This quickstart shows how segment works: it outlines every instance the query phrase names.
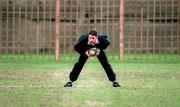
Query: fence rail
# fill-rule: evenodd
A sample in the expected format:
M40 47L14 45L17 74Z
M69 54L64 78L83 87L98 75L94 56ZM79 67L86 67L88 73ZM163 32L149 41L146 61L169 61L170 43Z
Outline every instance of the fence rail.
M0 56L12 54L12 56L24 54L25 58L27 54L34 55L47 54L51 55L55 53L56 47L59 46L59 50L58 54L63 53L70 53L74 52L73 46L81 34L88 32L88 30L93 28L97 29L100 33L104 33L110 36L112 41L111 46L106 51L116 53L122 52L126 55L132 55L136 58L137 55L150 54L173 54L179 56L180 52L180 0L122 0L124 5L124 15L120 12L121 8L120 4L122 3L121 0L60 0L60 6L58 11L59 15L58 21L56 15L57 9L56 0L0 0ZM123 17L124 19L124 38L122 39L122 34L120 34L120 27L121 23L120 22ZM120 43L121 39L123 40L121 45L123 45L124 49L120 50ZM58 27L59 34L56 33L57 23L59 23L59 29ZM56 40L59 39L59 43L56 46Z

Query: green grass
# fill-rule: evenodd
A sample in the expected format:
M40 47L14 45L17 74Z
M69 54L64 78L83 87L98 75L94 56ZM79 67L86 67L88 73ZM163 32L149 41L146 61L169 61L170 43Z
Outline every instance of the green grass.
M123 61L120 61L119 57L117 53L106 53L108 57L108 59L113 61L114 62L118 62L129 63L133 62L134 63L179 63L180 61L180 54L141 54L143 55L138 54L134 55L135 54L125 54ZM32 62L36 62L41 60L47 62L45 61L50 62L48 61L54 62L55 60L54 54L48 54L44 53L46 54L25 54L27 55L22 54L18 55L18 54L11 55L13 54L0 54L0 62L25 62L23 61ZM71 54L67 53L69 54L60 54L60 62L69 62L76 61L77 59L78 54Z
M108 81L107 77L99 63L96 58L92 58L88 60L81 73L78 80L74 83L74 87L70 88L64 88L63 86L68 80L68 76L73 66L77 59L78 54L74 54L70 55L62 55L61 60L59 61L55 61L53 56L40 56L26 57L25 61L23 56L18 57L14 55L14 59L11 59L11 56L2 56L0 63L0 107L180 107L180 62L176 56L171 55L161 56L162 57L156 56L152 57L152 55L142 57L141 61L138 57L135 61L133 56L125 57L125 60L123 62L118 60L118 56L115 56L111 54L108 57L113 68L116 73L118 80L121 82L122 86L121 88L113 88L111 82ZM165 59L163 58L168 57Z

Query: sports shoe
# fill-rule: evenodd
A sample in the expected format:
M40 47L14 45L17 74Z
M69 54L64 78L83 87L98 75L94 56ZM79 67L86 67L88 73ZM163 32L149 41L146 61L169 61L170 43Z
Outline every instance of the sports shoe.
M121 87L121 85L117 82L113 82L113 87Z
M72 87L72 82L68 82L63 86L66 87Z

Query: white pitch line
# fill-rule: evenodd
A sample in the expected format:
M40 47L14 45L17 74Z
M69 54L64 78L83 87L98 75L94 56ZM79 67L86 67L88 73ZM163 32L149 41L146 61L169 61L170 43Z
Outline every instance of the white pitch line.
M57 86L14 86L8 85L10 86L0 86L0 88L61 88L63 87Z
M71 87L57 86L14 86L10 85L12 86L8 85L10 86L0 86L0 90L2 88L68 88L66 89L71 88L96 88L98 87L94 87L88 86L89 87L75 86ZM104 86L104 88L107 88L107 86Z

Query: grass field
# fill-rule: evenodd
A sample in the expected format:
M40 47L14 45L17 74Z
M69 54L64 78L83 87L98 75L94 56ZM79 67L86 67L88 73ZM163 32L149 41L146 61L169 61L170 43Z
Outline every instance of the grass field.
M81 73L78 80L74 83L74 87L70 88L64 88L63 86L68 80L68 76L73 66L77 59L75 56L79 56L77 54L70 57L65 56L64 58L62 55L61 61L56 61L52 58L40 60L36 58L32 60L27 59L25 60L22 58L19 59L15 57L15 60L9 59L3 56L0 62L0 107L180 107L180 61L175 57L167 58L166 60L157 58L151 60L131 61L120 62L116 56L109 56L110 62L113 68L116 73L118 80L121 82L122 86L121 88L113 88L102 68L96 58L92 58L88 60ZM41 59L40 55L38 58Z

